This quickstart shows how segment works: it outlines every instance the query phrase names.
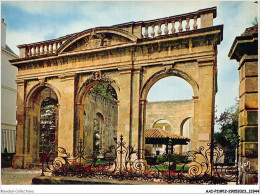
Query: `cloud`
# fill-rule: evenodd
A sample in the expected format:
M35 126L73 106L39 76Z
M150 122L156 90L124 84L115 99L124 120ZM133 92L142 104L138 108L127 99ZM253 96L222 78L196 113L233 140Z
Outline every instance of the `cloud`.
M7 24L7 44L18 54L18 50L17 45L22 44L31 43L56 38L69 34L82 31L90 28L102 26L108 26L121 23L135 21L142 21L191 12L210 7L217 6L217 18L214 19L214 25L224 24L224 33L223 40L218 47L218 86L219 90L216 96L216 105L218 105L218 114L235 103L234 98L238 97L238 87L239 83L238 78L237 61L228 59L228 53L233 42L236 36L240 36L246 28L251 26L254 17L258 15L258 5L252 2L241 1L243 2L219 1L173 1L155 2L157 1L141 2L136 1L130 2L69 2L65 1L61 2L2 2L2 6L6 8L9 13L15 12L17 9L21 11L21 18L16 17L13 23ZM160 85L160 92L154 92L154 96L160 98L173 96L176 94L168 92L166 87L170 82ZM14 25L16 23L20 23L21 29ZM19 20L27 16L23 21ZM10 13L9 17L13 17ZM169 87L175 88L170 85Z
M10 48L19 56L19 48L18 50L17 46L23 44L27 44L36 42L43 41L45 36L46 36L46 32L43 32L45 31L35 33L34 31L20 31L8 30L7 39L7 43Z
M3 2L3 4L7 4L12 7L20 9L27 13L32 14L50 15L51 14L61 14L66 13L66 10L67 12L69 7L70 9L71 4L74 4L71 2L61 2L43 1L16 1L14 2Z

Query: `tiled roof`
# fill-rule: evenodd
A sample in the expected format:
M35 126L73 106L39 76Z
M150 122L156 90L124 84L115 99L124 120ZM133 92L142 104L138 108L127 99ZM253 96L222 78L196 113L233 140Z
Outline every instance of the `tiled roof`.
M186 137L175 135L167 131L162 130L162 129L157 128L153 128L151 129L147 129L145 132L145 137L148 138L163 138L178 139L190 141L190 139Z

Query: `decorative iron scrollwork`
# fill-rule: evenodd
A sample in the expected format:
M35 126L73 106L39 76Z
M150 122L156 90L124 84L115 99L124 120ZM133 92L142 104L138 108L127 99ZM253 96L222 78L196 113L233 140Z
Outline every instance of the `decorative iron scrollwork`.
M161 157L161 161L155 156L147 157L144 150L135 149L131 146L127 146L123 139L123 135L121 135L119 141L117 141L115 145L110 146L106 149L101 149L97 153L87 154L84 149L84 144L83 140L80 140L77 147L76 154L73 158L64 148L58 148L56 155L51 156L57 156L47 161L42 161L43 166L42 171L42 175L45 172L51 172L53 176L64 176L91 177L125 180L136 180L160 182L162 181L170 183L206 184L225 184L231 181L237 181L238 175L237 165L228 165L222 162L225 155L222 148L218 146L209 144L207 150L202 146L197 150L189 151L183 155L177 155L174 151L165 153ZM213 158L210 160L211 152Z

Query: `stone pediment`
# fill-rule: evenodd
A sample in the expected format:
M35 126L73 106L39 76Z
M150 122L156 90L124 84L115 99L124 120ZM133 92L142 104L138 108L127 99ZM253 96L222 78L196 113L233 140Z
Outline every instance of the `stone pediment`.
M122 36L116 34L110 33L100 33L96 34L92 34L81 38L70 45L62 52L84 51L85 50L94 49L103 48L111 46L125 44L130 42L130 40Z

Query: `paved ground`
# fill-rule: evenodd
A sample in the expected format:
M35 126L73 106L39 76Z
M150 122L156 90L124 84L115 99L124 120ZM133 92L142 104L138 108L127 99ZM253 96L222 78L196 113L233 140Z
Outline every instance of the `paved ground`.
M32 178L36 177L41 175L41 169L14 169L10 167L11 168L2 168L1 171L1 181L2 185L31 185L32 181Z

